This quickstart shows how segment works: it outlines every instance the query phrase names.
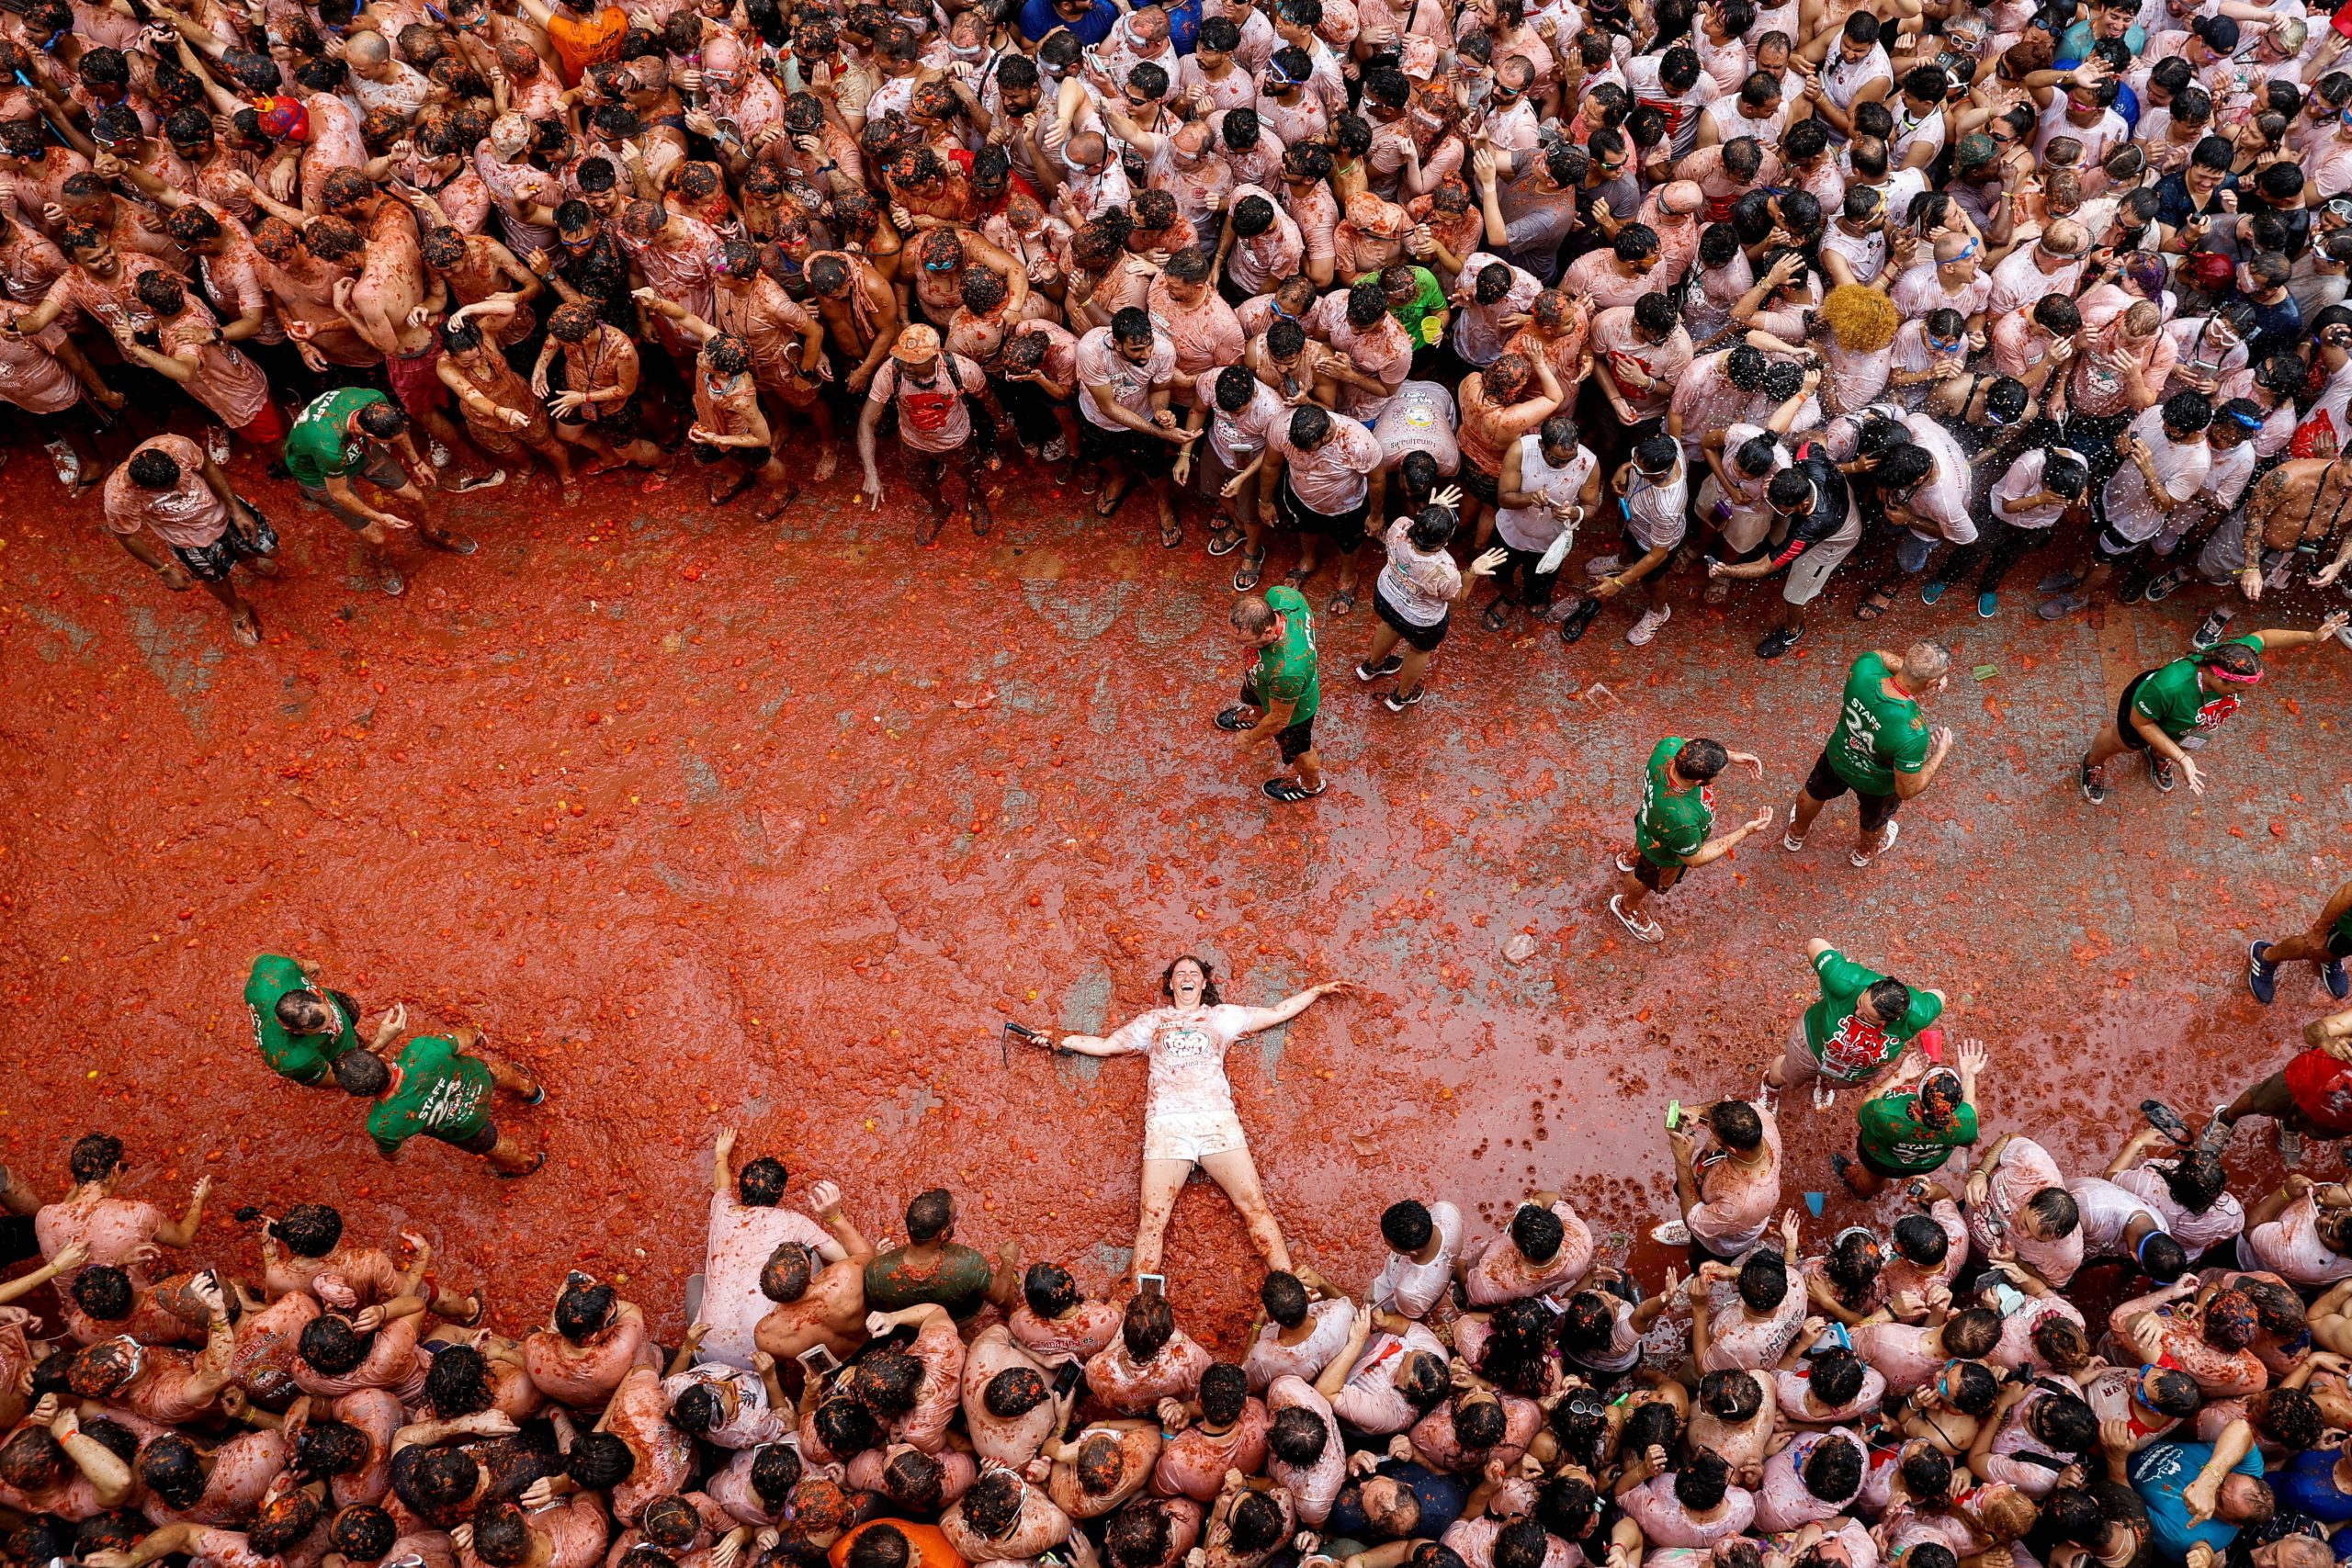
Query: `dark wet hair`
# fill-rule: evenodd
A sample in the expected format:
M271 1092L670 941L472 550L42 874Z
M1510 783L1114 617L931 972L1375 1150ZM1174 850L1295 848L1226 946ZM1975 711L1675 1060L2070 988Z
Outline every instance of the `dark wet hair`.
M526 1515L513 1500L500 1499L485 1503L476 1513L472 1521L475 1553L495 1568L514 1568L530 1554L531 1540ZM649 1504L648 1516L653 1511Z
M1700 1405L1717 1419L1733 1422L1743 1422L1753 1417L1761 1407L1762 1389L1754 1374L1745 1370L1720 1370L1705 1373L1700 1382L1699 1398Z
M604 1328L616 1311L618 1303L616 1294L610 1285L598 1283L567 1285L558 1298L553 1317L555 1327L571 1344L581 1345Z
M120 1139L111 1134L94 1132L85 1134L73 1145L68 1160L69 1170L76 1185L101 1181L115 1173L123 1163L124 1148Z
M1841 1503L1853 1497L1860 1489L1865 1458L1859 1445L1842 1433L1831 1433L1819 1442L1802 1468L1802 1477L1808 1493L1824 1502Z
M1789 1271L1786 1261L1774 1252L1759 1251L1751 1255L1742 1266L1737 1276L1737 1292L1744 1303L1754 1312L1768 1313L1779 1307L1787 1295L1790 1287Z
M814 1262L808 1250L802 1243L788 1241L779 1244L763 1266L759 1278L759 1287L764 1299L782 1304L797 1302L805 1295L814 1271Z
M1689 1512L1699 1513L1709 1511L1723 1502L1728 1490L1729 1470L1724 1459L1713 1451L1702 1450L1688 1457L1674 1473L1673 1489L1677 1499Z
M1135 1361L1143 1362L1157 1355L1174 1335L1176 1327L1171 1305L1164 1295L1153 1293L1131 1297L1123 1315L1122 1337L1126 1352Z
M1023 1290L1024 1299L1031 1311L1040 1317L1051 1319L1077 1306L1082 1298L1070 1273L1057 1263L1041 1261L1029 1266L1023 1276Z
M1307 1319L1311 1302L1304 1283L1294 1274L1278 1269L1269 1273L1261 1284L1259 1294L1261 1305L1271 1322L1286 1328L1296 1327Z
M327 1540L329 1547L355 1563L376 1562L390 1553L398 1540L399 1529L389 1511L374 1505L355 1504L341 1509L329 1524ZM481 1548L481 1521L478 1514L476 1523L477 1551L488 1561L489 1553ZM510 1568L502 1561L497 1568Z
M290 1467L306 1479L326 1479L360 1470L367 1462L372 1447L367 1435L356 1427L337 1419L320 1417L307 1422L294 1441Z
M1022 1478L1010 1470L991 1470L982 1473L960 1501L966 1520L983 1540L997 1540L1012 1530L1021 1516L1024 1487Z
M473 1346L455 1344L444 1347L431 1360L424 1383L424 1399L436 1416L446 1418L476 1414L490 1408L495 1396L487 1359Z
M789 1178L788 1170L781 1160L772 1156L760 1156L746 1163L737 1176L739 1200L743 1205L754 1207L774 1207L782 1201Z
M990 1379L983 1389L982 1404L989 1415L999 1419L1013 1419L1037 1407L1049 1396L1050 1387L1043 1374L1034 1367L1022 1366L1005 1369Z
M886 1348L862 1356L851 1377L851 1392L864 1404L879 1414L897 1415L911 1409L921 1391L923 1365L904 1350Z
M1227 1521L1231 1543L1236 1551L1248 1554L1268 1551L1283 1539L1285 1523L1280 1505L1268 1494L1253 1491L1245 1493L1234 1505Z
M1532 1203L1521 1203L1515 1213L1510 1225L1510 1239L1515 1248L1532 1263L1546 1263L1555 1257L1565 1239L1565 1224L1550 1208Z
M1952 1314L1942 1327L1941 1341L1947 1355L1971 1359L1989 1355L2000 1341L2003 1321L1996 1312L1983 1307L1971 1307Z
M1243 1416L1249 1396L1249 1379L1243 1367L1228 1362L1216 1362L1205 1370L1200 1381L1198 1396L1204 1419L1220 1427L1229 1426Z
M1843 1408L1860 1397L1865 1385L1867 1367L1850 1349L1836 1348L1823 1353L1813 1359L1810 1379L1812 1390L1816 1398L1831 1408Z
M349 1320L336 1314L324 1314L307 1322L299 1335L298 1348L302 1359L317 1371L331 1377L341 1376L357 1368L367 1359L373 1336L360 1336Z
M128 1275L122 1269L109 1265L91 1264L82 1269L74 1278L69 1292L76 1304L86 1316L104 1322L118 1322L129 1317L135 1303L135 1292Z
M826 1399L817 1408L811 1420L818 1438L833 1453L846 1457L874 1446L881 1431L872 1413L856 1398L844 1395Z
M627 1442L609 1432L590 1432L577 1437L565 1457L565 1472L575 1484L586 1490L607 1491L628 1480L635 1468L635 1454Z
M1276 1413L1268 1434L1268 1446L1273 1456L1294 1466L1310 1466L1319 1459L1333 1437L1323 1416L1303 1406L1292 1406Z
M323 1505L306 1491L298 1489L284 1493L263 1505L256 1518L246 1529L248 1543L255 1552L272 1557L288 1551L301 1542L317 1526L325 1511Z

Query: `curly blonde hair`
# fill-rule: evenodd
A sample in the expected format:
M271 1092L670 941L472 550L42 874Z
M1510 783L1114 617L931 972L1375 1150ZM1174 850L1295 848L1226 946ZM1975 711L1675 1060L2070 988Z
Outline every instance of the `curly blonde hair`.
M1891 344L1901 322L1898 312L1885 294L1861 285L1847 285L1832 288L1821 305L1818 314L1844 350L1856 353L1871 353Z

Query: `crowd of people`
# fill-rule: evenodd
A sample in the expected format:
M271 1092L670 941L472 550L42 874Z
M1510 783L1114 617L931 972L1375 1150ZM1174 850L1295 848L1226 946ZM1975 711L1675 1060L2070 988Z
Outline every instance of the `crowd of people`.
M366 546L382 589L403 590L393 537L466 555L435 500L543 467L569 500L586 474L629 468L652 490L702 469L714 505L754 490L764 518L833 473L847 423L867 503L883 505L882 442L901 446L933 538L955 509L986 534L1002 466L1023 456L1073 479L1106 519L1140 486L1171 548L1196 526L1244 595L1275 581L1342 617L1368 592L1379 623L1357 671L1402 712L1465 596L1493 631L1542 616L1574 643L1619 599L1645 647L1691 596L1777 595L1760 658L1785 654L1841 565L1860 579L1865 620L1969 581L1991 617L2011 571L2039 550L2039 615L2204 592L2213 639L2233 601L2336 583L2352 552L2352 472L2338 458L2352 396L2352 22L2309 16L2301 0L21 0L0 13L0 398L35 415L68 484L104 487L105 525L171 589L204 584L245 644L260 636L237 571L273 575L279 530L221 467L246 442ZM819 458L805 476L781 454L813 435ZM1315 794L1311 762L1277 796Z
M1758 1080L1664 1111L1675 1204L1642 1280L1563 1192L1530 1192L1492 1232L1435 1192L1387 1202L1363 1256L1320 1270L1292 1257L1248 1156L1221 1065L1231 1043L1350 988L1325 983L1267 1010L1223 1002L1210 964L1188 955L1167 965L1159 1007L1106 1037L1034 1035L1042 1048L1148 1059L1139 1237L1129 1277L1094 1297L1063 1266L961 1242L952 1194L928 1190L905 1205L903 1244L872 1244L826 1179L791 1207L778 1158L736 1159L732 1130L713 1150L706 1257L664 1345L648 1306L575 1269L537 1327L490 1323L491 1280L454 1274L420 1234L379 1246L323 1202L238 1211L231 1257L201 1180L179 1216L131 1194L123 1143L98 1132L71 1145L63 1192L45 1199L37 1172L1 1172L0 1561L43 1568L2332 1568L2352 1540L2352 1190L2294 1171L2272 1192L2241 1188L2243 1120L2268 1121L2286 1165L2352 1136L2352 1010L2310 1023L2305 1051L2197 1124L2156 1100L2103 1168L2071 1175L2031 1135L1995 1128L1977 1098L1993 1055L1974 1039L1946 1048L1946 998L1812 942L1819 994ZM287 960L265 955L247 989L262 1059L296 1083L379 1084L387 1055L419 1084L481 1043L403 1032L398 1006L361 1042L361 1005ZM1157 1270L1168 1201L1196 1161L1236 1198L1265 1263L1259 1319L1220 1356L1178 1321L1186 1290ZM1852 1148L1833 1162L1869 1218L1808 1237L1784 1163L1779 1094L1804 1083L1816 1117L1850 1094ZM2291 963L2345 999L2351 884L2298 935L2256 945L2254 994L2269 1003ZM471 1111L493 1088L488 1068L469 1091L436 1087L368 1130L389 1156L415 1132L503 1162Z

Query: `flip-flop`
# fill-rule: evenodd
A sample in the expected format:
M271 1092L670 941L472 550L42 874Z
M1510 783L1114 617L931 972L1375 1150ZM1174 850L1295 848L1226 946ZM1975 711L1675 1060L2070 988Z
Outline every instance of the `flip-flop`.
M2178 1145L2190 1145L2195 1140L2189 1126L2178 1113L2159 1100L2151 1098L2140 1101L2139 1109L2151 1126Z
M1856 619L1870 622L1881 617L1893 607L1894 594L1887 588L1877 588L1856 608Z
M1095 503L1094 510L1098 517L1107 519L1116 513L1133 488L1132 481L1121 481L1115 488L1105 489Z

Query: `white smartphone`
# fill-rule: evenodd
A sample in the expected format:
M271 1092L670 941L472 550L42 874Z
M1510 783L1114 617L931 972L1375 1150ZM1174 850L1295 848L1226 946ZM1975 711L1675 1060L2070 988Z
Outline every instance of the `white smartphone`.
M841 1364L838 1359L829 1348L818 1344L802 1352L796 1358L810 1376L825 1376L838 1370Z
M1157 1273L1139 1274L1137 1280L1139 1293L1159 1295L1165 1295L1165 1275Z

